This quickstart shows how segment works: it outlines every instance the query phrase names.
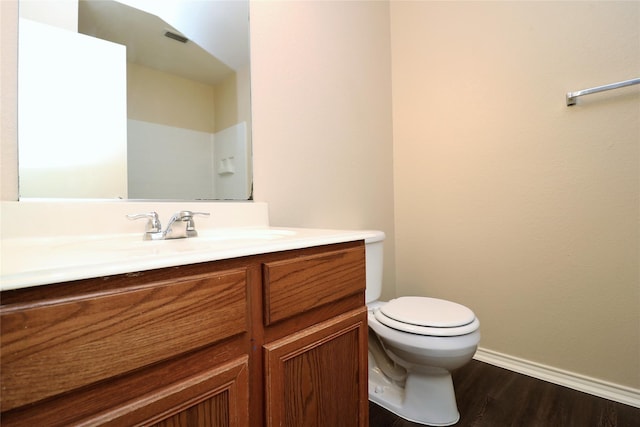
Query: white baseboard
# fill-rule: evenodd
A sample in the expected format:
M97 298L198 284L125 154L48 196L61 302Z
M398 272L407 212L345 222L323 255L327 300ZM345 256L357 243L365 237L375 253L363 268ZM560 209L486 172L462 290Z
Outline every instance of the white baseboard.
M608 382L567 371L486 349L480 347L474 355L474 359L532 377L610 400L640 408L640 390Z

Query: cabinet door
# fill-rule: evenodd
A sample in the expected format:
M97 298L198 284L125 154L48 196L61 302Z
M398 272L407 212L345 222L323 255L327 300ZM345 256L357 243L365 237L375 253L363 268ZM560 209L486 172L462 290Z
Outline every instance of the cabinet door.
M297 427L329 426L340 427L368 426L367 353L366 308L361 308L265 345L266 425Z
M221 366L211 368L184 380L141 397L120 407L117 407L82 422L81 425L119 426L123 425L165 427L243 427L248 425L249 400L248 357L244 356Z

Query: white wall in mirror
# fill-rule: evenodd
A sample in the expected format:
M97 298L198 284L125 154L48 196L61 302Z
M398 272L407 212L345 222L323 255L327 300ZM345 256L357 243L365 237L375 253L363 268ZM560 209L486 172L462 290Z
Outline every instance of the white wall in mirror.
M130 119L128 123L128 159L129 169L128 178L129 198L134 199L152 198L157 199L214 199L212 166L213 156L212 134L210 133Z
M46 1L40 0L20 0L19 11L20 17L62 28L72 31L77 32L78 28L78 0L50 0Z
M213 159L214 163L213 168L214 194L218 198L227 200L241 198L248 199L251 194L251 182L244 178L248 176L251 165L250 148L246 122L243 122L225 129L214 134L214 152Z
M246 180L247 170L250 166L250 148L247 136L247 126L244 122L215 133L197 131L136 120L128 120L128 161L129 167L128 180L129 198L134 199L146 198L163 199L248 199L251 194L250 182Z
M48 197L71 198L83 197L104 198L127 198L126 71L125 47L119 45L27 19L19 19L19 34L20 64L18 78L20 97L18 111L19 117L18 128L20 139L19 161L20 167L19 183L22 197Z

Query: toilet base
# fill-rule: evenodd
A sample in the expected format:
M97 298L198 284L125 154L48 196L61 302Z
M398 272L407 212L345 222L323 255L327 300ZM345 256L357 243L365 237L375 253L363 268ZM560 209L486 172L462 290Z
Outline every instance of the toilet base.
M457 423L460 417L457 407L451 375L448 371L441 369L435 369L431 372L409 372L404 385L392 382L378 369L369 353L369 400L397 415L409 421L430 426L448 426Z

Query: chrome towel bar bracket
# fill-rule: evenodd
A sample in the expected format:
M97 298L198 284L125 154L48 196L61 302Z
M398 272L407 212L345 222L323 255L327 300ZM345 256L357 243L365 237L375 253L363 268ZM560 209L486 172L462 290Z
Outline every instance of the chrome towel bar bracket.
M566 105L569 106L575 105L578 97L595 93L600 92L611 90L633 85L640 84L640 77L632 79L610 84L577 91L573 92L568 92L566 95Z

